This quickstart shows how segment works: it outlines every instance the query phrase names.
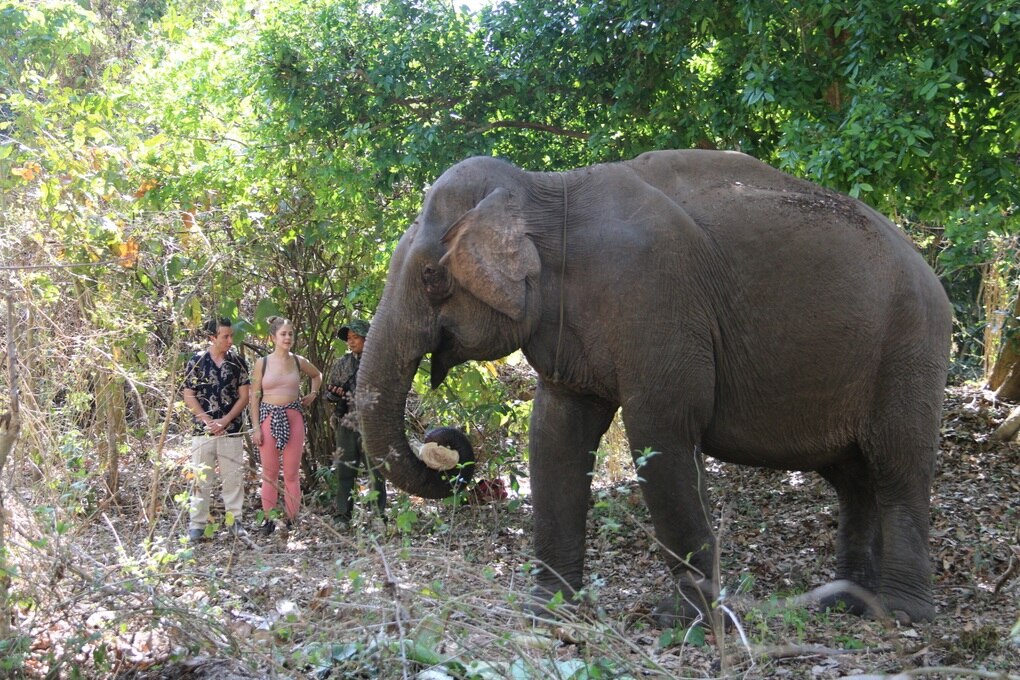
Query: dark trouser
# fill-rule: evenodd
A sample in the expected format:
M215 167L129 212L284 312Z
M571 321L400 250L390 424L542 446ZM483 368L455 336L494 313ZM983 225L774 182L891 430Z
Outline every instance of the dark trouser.
M367 471L371 483L377 494L375 502L380 512L385 511L386 501L386 490L385 479L377 472L373 471L367 461L362 445L360 433L339 425L335 431L335 462L339 484L336 499L336 515L341 518L350 520L353 508L353 493L359 469L364 466Z

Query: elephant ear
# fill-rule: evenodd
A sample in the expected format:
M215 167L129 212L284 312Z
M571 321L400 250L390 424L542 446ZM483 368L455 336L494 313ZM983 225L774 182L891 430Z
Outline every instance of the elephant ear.
M525 309L527 277L536 277L540 271L540 259L536 248L526 234L525 223L514 204L510 191L500 188L494 191L452 225L442 239L448 250L439 263L448 267L457 282L473 295L503 314L517 321L523 318Z

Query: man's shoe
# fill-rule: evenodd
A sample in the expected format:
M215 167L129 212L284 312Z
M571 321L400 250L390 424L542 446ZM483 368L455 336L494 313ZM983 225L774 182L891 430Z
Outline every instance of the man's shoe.
M206 540L204 528L196 528L188 530L188 543L197 543L202 542Z
M275 522L271 519L267 518L260 527L259 531L261 535L266 536L270 535L274 532L275 528Z
M249 548L255 548L255 545L245 528L238 522L236 522L228 527L228 535L230 535L236 543L240 543Z

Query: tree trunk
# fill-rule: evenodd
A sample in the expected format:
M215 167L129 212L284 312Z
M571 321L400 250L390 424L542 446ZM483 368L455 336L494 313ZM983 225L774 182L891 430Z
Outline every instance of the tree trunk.
M110 497L115 497L119 484L119 447L126 437L126 424L125 387L123 378L118 374L111 372L103 376L104 383L99 391L97 409L103 420L105 446L100 446L105 469L105 480Z
M6 562L5 532L7 519L4 503L2 485L0 485L0 640L10 639L10 630L9 591L11 579L9 575L13 570ZM20 420L16 412L0 414L0 476L17 438L20 425Z
M10 412L0 415L0 477L19 434L20 426L16 354L13 319L13 302L8 294L7 301L7 318L8 340L7 357L8 381L10 392ZM3 487L0 483L0 640L10 640L10 628L9 593L12 569L6 562L5 532L7 519L3 499Z
M1020 358L1014 354L1007 377L996 391L996 398L1005 401L1015 402L1020 400Z
M988 380L987 388L995 391L997 398L1006 401L1020 401L1020 296L1019 294L1013 306L1013 314L1005 322L1003 332L1003 340L1001 344L999 354Z
M1020 406L1017 406L1006 419L993 433L990 438L994 441L1008 441L1016 439L1020 436Z

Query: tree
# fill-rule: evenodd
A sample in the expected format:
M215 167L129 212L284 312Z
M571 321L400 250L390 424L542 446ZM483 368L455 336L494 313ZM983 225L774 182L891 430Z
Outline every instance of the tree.
M1006 321L998 356L989 377L987 387L996 392L996 397L1008 401L1020 401L1020 296L1017 296L1012 312Z
M455 160L470 154L498 154L532 169L557 169L632 156L652 148L695 146L743 150L793 173L864 199L905 226L941 274L959 306L961 359L983 342L974 333L986 324L978 307L960 297L976 298L983 277L978 264L998 260L997 277L1015 270L1007 255L1018 229L1018 46L1009 37L1020 21L1017 5L1006 0L960 5L950 2L901 4L870 0L849 5L818 0L777 5L759 0L660 4L640 0L606 3L523 0L483 10L476 25L437 2L381 2L370 7L324 0L309 6L283 5L262 37L260 81L280 118L298 136L329 140L354 151L383 186L402 196L414 191Z

